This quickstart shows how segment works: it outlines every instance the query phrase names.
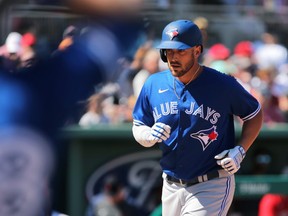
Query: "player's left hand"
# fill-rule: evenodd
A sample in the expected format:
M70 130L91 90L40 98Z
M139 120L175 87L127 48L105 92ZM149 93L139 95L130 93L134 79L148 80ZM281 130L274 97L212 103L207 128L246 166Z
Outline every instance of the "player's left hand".
M151 130L151 132L152 140L155 140L157 142L161 142L167 140L170 136L171 131L171 127L170 126L160 122L155 123L152 127Z
M221 166L225 170L229 173L232 174L236 173L239 170L240 166L240 165L246 154L244 148L241 146L235 146L233 149L225 150L219 154L214 157L217 161L217 164Z

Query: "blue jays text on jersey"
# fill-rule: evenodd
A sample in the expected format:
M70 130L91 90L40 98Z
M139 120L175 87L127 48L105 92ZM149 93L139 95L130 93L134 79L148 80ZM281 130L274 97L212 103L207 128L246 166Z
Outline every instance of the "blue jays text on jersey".
M190 102L190 107L184 110L184 112L188 115L198 115L199 117L209 121L213 124L217 123L219 117L221 116L219 112L216 111L209 107L204 107L206 106L202 104L197 107L197 106L196 102ZM178 109L178 102L176 101L170 101L172 102L167 102L164 104L160 104L160 108L154 107L153 110L153 114L155 122L163 116L169 115L178 114L179 110Z
M169 70L157 73L150 76L145 83L135 105L133 113L134 124L152 126L156 122L161 122L171 127L171 133L169 139L159 144L159 146L163 153L160 163L164 172L177 178L186 179L191 179L197 176L205 174L213 170L220 169L215 160L214 156L226 149L233 148L235 144L234 116L238 116L244 121L251 119L260 111L260 105L256 99L239 84L235 78L204 66L201 74L192 82L186 85L174 78Z

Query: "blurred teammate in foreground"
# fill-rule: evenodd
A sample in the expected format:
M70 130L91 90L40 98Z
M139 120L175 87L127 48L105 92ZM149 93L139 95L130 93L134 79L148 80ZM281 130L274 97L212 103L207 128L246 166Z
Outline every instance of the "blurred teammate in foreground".
M93 22L93 16L86 31L67 48L60 52L55 53L48 59L43 60L23 73L12 74L5 71L0 71L0 165L0 215L19 216L49 216L55 213L55 204L61 196L61 189L66 187L60 185L59 176L54 177L55 173L60 173L59 166L65 159L63 148L58 141L59 129L67 123L67 119L75 115L75 109L77 102L85 100L94 92L94 87L98 84L109 81L123 48L133 44L133 39L137 38L140 29L139 25L135 25L135 18L132 23L127 20L116 19L107 14L104 18ZM57 186L50 186L51 180ZM92 1L96 3L102 1Z

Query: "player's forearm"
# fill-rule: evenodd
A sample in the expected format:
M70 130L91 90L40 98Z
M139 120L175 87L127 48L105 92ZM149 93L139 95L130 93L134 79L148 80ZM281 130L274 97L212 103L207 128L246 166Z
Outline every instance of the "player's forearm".
M262 109L261 109L254 118L251 119L244 122L243 124L241 137L239 141L239 145L243 147L246 153L257 137L261 129L263 121L263 116Z
M151 128L145 125L139 126L137 126L133 125L132 129L133 135L136 141L140 144L145 147L149 147L153 146L156 142L149 142L148 137L151 132Z

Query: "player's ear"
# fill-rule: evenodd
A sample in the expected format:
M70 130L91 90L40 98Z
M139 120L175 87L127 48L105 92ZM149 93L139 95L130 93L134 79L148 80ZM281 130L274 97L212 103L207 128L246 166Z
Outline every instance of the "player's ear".
M202 51L202 46L200 45L196 46L195 49L194 54L198 56L199 57L201 55Z

